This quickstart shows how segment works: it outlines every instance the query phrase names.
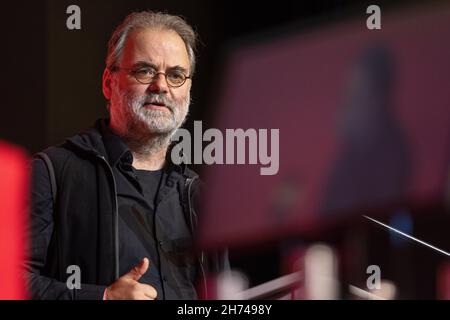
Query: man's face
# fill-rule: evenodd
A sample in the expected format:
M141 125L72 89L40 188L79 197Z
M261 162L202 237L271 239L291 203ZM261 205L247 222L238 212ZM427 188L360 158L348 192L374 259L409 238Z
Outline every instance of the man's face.
M185 75L190 76L189 59L185 44L179 35L173 31L157 29L139 29L133 31L129 34L117 66L121 69L112 73L106 72L104 77L104 93L108 96L105 86L109 84L110 91L110 112L112 121L124 128L131 134L152 134L163 135L172 133L181 126L187 114L190 100L190 94L191 80L189 79L180 87L170 87L163 74L157 74L150 84L140 84L131 73L123 68L130 70L141 70L147 68L166 73L175 69L182 70Z

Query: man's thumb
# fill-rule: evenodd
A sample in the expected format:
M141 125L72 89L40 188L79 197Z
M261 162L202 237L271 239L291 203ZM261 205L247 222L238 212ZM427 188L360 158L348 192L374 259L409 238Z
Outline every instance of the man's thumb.
M146 272L149 266L149 261L147 258L143 258L139 264L137 265L126 274L125 276L129 277L136 281L138 281Z

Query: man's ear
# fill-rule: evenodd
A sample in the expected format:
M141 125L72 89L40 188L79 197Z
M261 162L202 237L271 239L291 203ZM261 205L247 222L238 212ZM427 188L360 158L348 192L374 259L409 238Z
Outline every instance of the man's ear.
M112 81L111 77L112 75L109 69L107 68L105 68L102 79L102 87L103 93L106 99L110 101L112 89L111 88L111 81Z

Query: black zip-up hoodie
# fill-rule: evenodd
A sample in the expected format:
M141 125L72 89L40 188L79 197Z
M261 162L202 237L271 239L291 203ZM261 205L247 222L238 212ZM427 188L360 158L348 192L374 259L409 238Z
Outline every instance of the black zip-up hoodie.
M107 160L107 152L102 141L101 126L106 124L104 120L98 120L93 128L66 140L61 146L48 148L44 152L49 158L54 171L55 183L53 212L32 212L30 254L26 273L32 299L102 299L105 288L116 280L119 276L118 212L116 187L113 172ZM198 219L193 203L197 203L200 182L196 173L182 165L182 173L185 180L182 202L186 217L193 233ZM203 283L207 271L219 271L229 268L227 254L208 254L208 260L205 254L201 253L198 263ZM33 242L43 231L36 229L33 219L53 219L53 230L48 247L41 246L42 241ZM81 278L81 289L69 289L65 281L71 274L66 272L69 265L79 266L82 271ZM203 297L208 298L207 292L202 292ZM204 282L202 290L207 291Z

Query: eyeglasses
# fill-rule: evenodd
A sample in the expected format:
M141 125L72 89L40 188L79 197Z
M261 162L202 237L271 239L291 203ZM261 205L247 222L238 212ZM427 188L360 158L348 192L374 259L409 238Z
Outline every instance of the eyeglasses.
M186 81L186 80L191 78L190 76L186 76L182 71L176 69L168 71L167 73L163 72L158 72L153 68L146 67L144 68L135 69L121 68L116 66L111 68L111 71L117 71L121 69L126 71L130 73L139 83L144 84L148 84L152 83L159 74L163 74L165 77L165 79L169 86L174 88L181 87Z

